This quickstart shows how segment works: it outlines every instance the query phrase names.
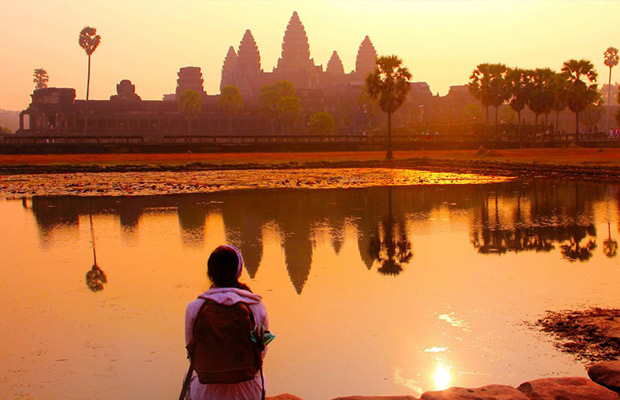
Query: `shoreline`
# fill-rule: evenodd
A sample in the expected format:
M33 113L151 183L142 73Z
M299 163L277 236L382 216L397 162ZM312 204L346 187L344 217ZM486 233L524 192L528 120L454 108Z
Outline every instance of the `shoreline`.
M395 152L395 160L384 160L384 152L294 153L278 153L138 154L11 156L0 156L0 176L81 173L193 172L198 171L315 169L366 168L410 169L438 172L465 173L522 178L550 178L620 183L620 149L609 149L603 150L574 148L576 149L528 149L504 150Z

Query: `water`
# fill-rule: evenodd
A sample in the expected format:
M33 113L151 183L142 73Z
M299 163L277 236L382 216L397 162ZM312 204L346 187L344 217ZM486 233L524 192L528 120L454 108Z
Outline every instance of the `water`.
M584 365L556 349L550 339L529 326L547 310L578 309L592 306L618 307L620 288L620 259L613 253L619 234L619 187L614 185L552 181L506 183L329 189L263 189L191 195L127 197L40 197L24 200L0 200L0 282L4 299L0 304L0 369L4 371L0 391L9 399L167 399L177 397L186 364L183 339L184 306L207 288L205 264L209 251L225 241L240 246L247 262L242 279L264 297L275 338L264 364L270 396L288 391L308 400L348 395L404 395L456 386L473 387L491 383L517 385L526 380L547 376L585 376Z

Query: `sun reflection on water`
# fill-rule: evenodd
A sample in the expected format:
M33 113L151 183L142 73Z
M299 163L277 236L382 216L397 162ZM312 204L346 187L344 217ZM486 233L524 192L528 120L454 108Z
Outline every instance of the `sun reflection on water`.
M433 373L432 379L435 386L434 390L444 390L450 388L451 378L450 368L443 363L444 362L439 361Z

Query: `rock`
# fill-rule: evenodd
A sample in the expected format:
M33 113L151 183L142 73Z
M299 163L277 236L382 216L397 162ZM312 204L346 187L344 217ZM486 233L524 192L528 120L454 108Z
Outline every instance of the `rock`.
M418 400L418 398L411 396L347 396L345 397L338 397L331 400Z
M597 384L586 378L576 377L568 377L566 378L546 378L529 381L521 384L517 389L533 400L618 400L618 394Z
M610 361L598 363L591 366L588 370L588 376L596 383L614 391L620 394L620 359L615 361Z
M432 391L426 392L421 396L420 400L530 400L524 394L513 387L505 385L489 385L477 388L465 388L455 387L441 391Z
M303 400L297 396L291 394L285 393L284 394L280 394L276 396L270 397L266 397L266 399L264 400Z

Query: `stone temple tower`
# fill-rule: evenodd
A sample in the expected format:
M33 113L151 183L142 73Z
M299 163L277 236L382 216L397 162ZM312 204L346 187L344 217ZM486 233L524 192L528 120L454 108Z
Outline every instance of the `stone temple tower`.
M176 93L177 98L184 90L189 89L194 90L200 94L203 99L206 98L206 92L204 91L203 84L204 80L202 76L201 67L183 67L179 69L178 75Z
M235 84L235 79L234 75L236 70L237 60L237 55L233 47L230 46L227 54L224 60L222 68L222 73L221 77L220 90L221 91L223 87Z
M314 60L310 58L310 53L308 40L305 29L301 21L297 12L295 10L287 26L283 39L281 55L273 72L277 80L287 80L292 82L297 89L317 88L321 67L315 66Z
M233 74L234 78L233 82L239 89L244 99L252 98L256 97L261 85L262 70L260 64L261 61L259 49L251 32L248 28L245 32L241 41L237 52L236 63Z
M365 80L366 76L371 73L374 69L376 65L377 53L373 45L368 36L366 36L362 42L359 47L356 60L356 66L355 71L358 76L358 79Z
M329 74L339 75L343 75L345 74L344 69L344 67L340 58L337 52L335 51L334 51L331 56L326 68L326 72Z

